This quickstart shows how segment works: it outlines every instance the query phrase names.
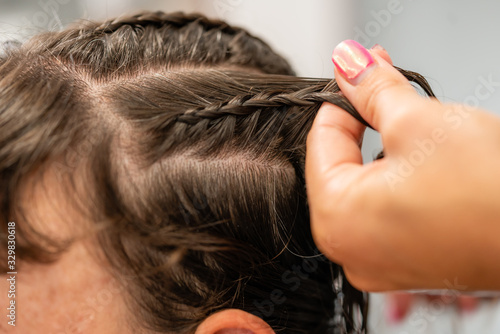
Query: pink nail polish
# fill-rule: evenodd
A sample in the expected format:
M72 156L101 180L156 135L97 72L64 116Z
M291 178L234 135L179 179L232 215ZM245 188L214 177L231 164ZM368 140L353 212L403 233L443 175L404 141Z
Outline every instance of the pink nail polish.
M373 58L369 52L360 44L353 40L346 40L342 42L334 49L332 57L333 62L343 77L349 80L354 80L370 66L375 63Z

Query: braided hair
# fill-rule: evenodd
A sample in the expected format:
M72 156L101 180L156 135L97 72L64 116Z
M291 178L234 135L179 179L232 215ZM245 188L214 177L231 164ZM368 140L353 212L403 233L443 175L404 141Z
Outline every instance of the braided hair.
M126 287L132 317L126 321L139 332L170 333L192 333L208 315L226 308L239 308L263 318L273 329L282 333L362 333L366 331L367 295L355 289L345 279L341 268L317 252L311 235L304 177L305 140L320 104L326 101L336 104L368 126L341 93L334 80L295 77L290 65L263 41L244 30L197 14L145 12L104 22L81 22L62 31L42 33L0 58L0 203L4 220L18 219L18 251L22 257L38 261L53 261L66 247L33 228L14 208L18 184L31 172L40 168L55 169L62 183L70 185L75 204L98 226L98 244L110 269ZM416 73L401 70L404 75L432 95L427 82ZM75 187L77 179L84 179L85 189ZM69 160L67 152L77 152ZM3 230L2 243L7 240Z

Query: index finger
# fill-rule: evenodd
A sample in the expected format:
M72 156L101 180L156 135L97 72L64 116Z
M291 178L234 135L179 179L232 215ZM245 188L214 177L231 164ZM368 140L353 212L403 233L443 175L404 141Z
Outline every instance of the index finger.
M326 183L335 188L342 187L341 183L347 181L348 177L339 177L338 173L347 174L362 167L362 158L360 146L365 128L363 125L341 108L325 101L319 110L307 139L306 164L306 179L309 199L314 201L317 196L321 196L322 190ZM332 185L332 182L337 184Z

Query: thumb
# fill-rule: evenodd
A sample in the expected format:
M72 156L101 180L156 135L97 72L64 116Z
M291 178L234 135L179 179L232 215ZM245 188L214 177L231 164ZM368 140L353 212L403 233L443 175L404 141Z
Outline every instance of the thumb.
M424 117L421 112L426 112L425 104L430 102L418 94L408 80L385 59L390 57L383 57L379 51L370 52L354 40L347 40L340 43L334 50L332 58L335 65L335 76L340 89L367 122L384 135L387 129L393 129L401 124L395 122L405 119L411 122L410 111L419 110L418 117Z

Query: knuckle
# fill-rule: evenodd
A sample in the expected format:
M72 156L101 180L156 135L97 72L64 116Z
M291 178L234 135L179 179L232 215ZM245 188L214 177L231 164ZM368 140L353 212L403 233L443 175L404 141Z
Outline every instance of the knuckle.
M361 96L362 101L365 101L364 106L365 110L371 115L375 117L377 116L377 112L389 106L400 108L405 108L406 104L398 106L394 106L393 100L396 94L401 91L407 89L406 87L412 88L403 83L399 80L394 78L380 79L382 78L372 77L370 81L366 82L366 86L362 87Z
M411 85L403 79L396 76L376 75L372 75L359 85L357 91L359 101L358 106L374 124L388 124L387 120L397 122L397 125L409 123L410 120L408 116L415 112L415 102L419 100L418 94ZM387 117L389 115L392 117Z

